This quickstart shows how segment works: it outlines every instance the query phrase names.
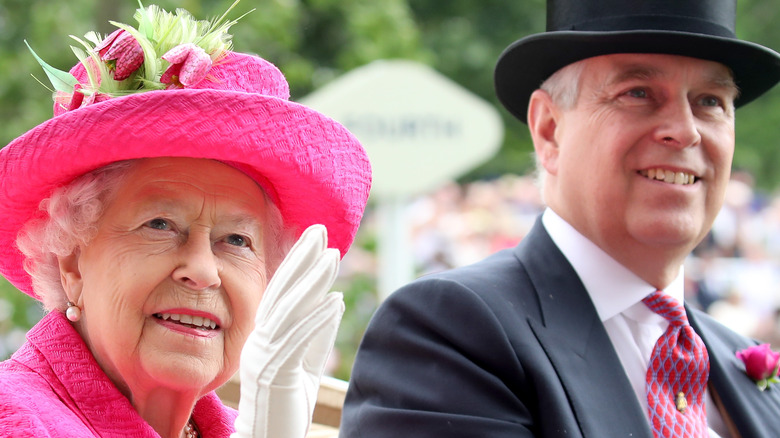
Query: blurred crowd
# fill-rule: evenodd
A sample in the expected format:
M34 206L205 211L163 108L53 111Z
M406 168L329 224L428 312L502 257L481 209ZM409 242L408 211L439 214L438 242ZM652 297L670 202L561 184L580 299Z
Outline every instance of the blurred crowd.
M686 295L690 304L700 307L736 331L771 344L774 349L780 349L780 195L769 196L755 189L751 175L734 171L728 190L724 207L716 219L712 231L686 262ZM465 184L448 183L429 194L414 198L408 205L404 216L409 227L409 243L413 256L416 276L473 263L498 250L515 246L530 229L544 208L533 176L506 175L496 179ZM347 378L354 353L367 323L378 304L377 285L376 235L379 230L375 211L369 210L358 233L357 243L343 261L335 288L345 292L347 310L341 328L332 371L338 368L340 377ZM14 324L10 313L23 311L31 326L42 316L39 306L30 300L12 304L0 296L0 357L7 357L23 342L26 327ZM12 294L19 301L27 296Z
M738 332L772 344L776 350L780 345L780 196L765 195L755 189L753 180L748 173L734 172L728 188L724 207L716 219L712 231L686 262L686 297L689 303L699 307ZM409 205L408 216L412 228L410 237L418 275L437 271L474 262L497 250L515 246L530 229L543 206L533 177L507 175L491 181L480 181L462 185L448 184L431 194L417 198Z

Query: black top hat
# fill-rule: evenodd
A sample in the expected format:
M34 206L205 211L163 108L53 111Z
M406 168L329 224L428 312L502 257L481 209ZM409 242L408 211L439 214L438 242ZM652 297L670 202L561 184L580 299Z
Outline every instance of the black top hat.
M780 54L761 45L737 39L735 34L736 0L547 0L547 31L520 39L508 47L500 56L494 74L497 97L511 113L525 123L530 95L550 76L564 66L589 57L618 53L658 53L687 56L719 62L731 68L741 95L734 103L738 107L751 101L774 86L780 79Z

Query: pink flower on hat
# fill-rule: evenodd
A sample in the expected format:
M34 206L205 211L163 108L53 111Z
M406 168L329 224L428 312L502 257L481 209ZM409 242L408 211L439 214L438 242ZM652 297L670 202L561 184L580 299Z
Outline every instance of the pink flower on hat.
M780 383L780 379L777 378L780 371L780 353L771 351L769 344L762 344L757 346L753 346L737 352L736 357L741 360L745 365L747 375L756 382L760 390L766 389L770 383Z
M79 108L83 102L84 98L84 94L78 90L82 89L81 84L76 84L74 87L74 92L73 92L67 105L67 110L70 111Z
M68 93L57 91L54 96L55 106L55 116L65 112L74 110L91 104L105 101L111 98L108 94L96 92L88 93L83 92L84 88L81 84L75 84L73 93Z
M142 65L144 61L144 53L139 42L135 38L132 34L122 29L115 31L111 34L98 45L95 50L103 61L113 61L113 65L114 69L113 78L118 81L126 79Z
M170 84L169 88L183 88L191 86L199 82L205 78L212 66L212 61L210 56L201 48L191 43L187 43L178 45L167 52L161 58L171 63L160 79L160 82Z
M225 20L225 14L219 20L208 22L197 20L186 11L179 10L174 14L163 10L155 5L137 10L135 16L139 24L136 28L125 24L111 22L120 28L100 41L94 32L87 33L83 40L73 36L91 54L68 72L61 71L46 63L30 48L33 55L43 68L56 91L54 111L56 115L110 98L165 89L200 88L203 81L213 68L213 60L221 59L231 51L231 36L227 31L238 20ZM76 83L82 84L83 88L79 91L73 91ZM168 50L163 56L159 56L158 51ZM166 69L161 75L161 67Z

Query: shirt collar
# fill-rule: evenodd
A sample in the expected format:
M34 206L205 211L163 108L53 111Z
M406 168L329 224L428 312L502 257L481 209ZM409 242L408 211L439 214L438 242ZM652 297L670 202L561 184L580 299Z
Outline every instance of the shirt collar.
M601 320L605 321L623 312L640 301L656 289L614 259L575 229L548 207L542 215L543 225L554 242L571 264L588 292ZM678 275L672 283L663 290L683 304L684 282L684 269L681 265Z

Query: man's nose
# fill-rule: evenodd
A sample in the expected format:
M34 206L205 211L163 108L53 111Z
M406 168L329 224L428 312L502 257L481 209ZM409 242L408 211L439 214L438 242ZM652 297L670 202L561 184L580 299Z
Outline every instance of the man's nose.
M691 105L687 98L682 97L667 102L659 113L660 121L659 125L655 132L655 139L659 143L669 147L684 148L697 145L701 142L701 136L697 124L697 120Z

